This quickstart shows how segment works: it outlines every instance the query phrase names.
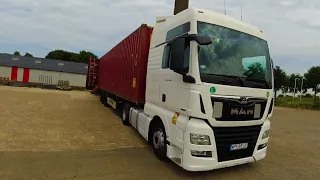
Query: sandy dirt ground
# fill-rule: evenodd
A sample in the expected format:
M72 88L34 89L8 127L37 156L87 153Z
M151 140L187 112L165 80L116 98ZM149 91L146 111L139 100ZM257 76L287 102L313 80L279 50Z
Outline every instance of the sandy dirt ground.
M0 150L7 151L51 151L87 149L103 150L112 148L133 147L139 147L144 146L144 141L139 137L133 129L129 129L121 125L119 117L115 116L113 111L102 106L98 98L88 92L82 91L62 91L11 87L0 86L0 146Z
M65 92L49 90L9 87L0 86L0 180L28 179L32 180L55 179L76 179L83 180L118 179L144 179L148 180L167 179L195 179L202 180L206 179L233 180L243 179L250 180L320 180L320 112L296 110L281 108L277 108L271 121L272 125L267 157L263 160L258 162L239 166L206 172L187 172L170 162L161 162L153 155L152 150L133 128L124 126L114 112L102 105L97 97L83 91L73 91Z

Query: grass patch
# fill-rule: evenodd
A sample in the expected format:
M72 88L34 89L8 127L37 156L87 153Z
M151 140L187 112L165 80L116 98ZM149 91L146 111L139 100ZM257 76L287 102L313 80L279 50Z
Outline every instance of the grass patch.
M275 102L275 106L285 107L301 109L319 110L320 110L320 105L319 98L318 96L316 100L312 97L302 97L300 103L300 97L296 97L293 101L293 97L289 96L290 97L286 96L288 97L277 97Z

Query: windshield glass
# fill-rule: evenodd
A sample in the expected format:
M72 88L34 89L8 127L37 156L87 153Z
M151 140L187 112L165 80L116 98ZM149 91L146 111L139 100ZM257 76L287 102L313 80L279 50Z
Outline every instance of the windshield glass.
M271 88L271 83L270 60L267 42L266 41L248 34L216 25L202 22L198 22L198 35L204 35L208 36L212 39L213 43L206 46L199 46L199 52L198 56L199 60L199 69L202 82L240 86L259 88Z

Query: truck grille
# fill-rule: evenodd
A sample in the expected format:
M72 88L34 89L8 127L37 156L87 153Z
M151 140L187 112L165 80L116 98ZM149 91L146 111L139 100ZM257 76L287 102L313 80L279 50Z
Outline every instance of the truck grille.
M234 127L214 127L213 129L215 137L217 150L218 162L244 158L252 156L258 137L261 130L261 125L256 125L256 126ZM230 151L230 146L233 144L239 144L242 143L248 143L248 147L246 149L236 150Z
M215 114L213 114L213 118L214 118L218 121L242 121L255 120L259 120L262 118L266 108L267 100L268 99L250 98L245 102L242 102L238 99L211 97L212 105Z

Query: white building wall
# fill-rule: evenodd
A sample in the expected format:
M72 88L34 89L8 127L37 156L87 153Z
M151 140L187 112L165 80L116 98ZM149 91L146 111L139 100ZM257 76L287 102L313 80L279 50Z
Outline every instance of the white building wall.
M24 68L18 68L18 72L17 76L18 74L17 81L22 82L23 80L23 74Z
M0 67L0 77L8 77L10 80L11 74L11 67L1 66Z
M49 83L57 85L59 80L62 80L69 81L69 86L85 87L86 79L86 75L78 74L76 74L61 72L48 71L42 70L30 69L30 73L29 82L40 83L41 77L42 79L42 83Z
M70 86L85 87L86 79L86 75L80 74L75 74L63 72L61 74L61 80L64 80L69 81L70 85Z
M81 74L77 74L62 72L48 71L42 70L30 69L30 71L29 82L38 83L39 83L40 77L41 75L43 78L43 80L51 80L51 83L57 85L59 80L62 80L69 81L69 86L85 87L86 79L86 75ZM0 66L0 77L6 77L11 78L11 73L12 67ZM22 82L23 78L23 68L18 68L18 81Z

